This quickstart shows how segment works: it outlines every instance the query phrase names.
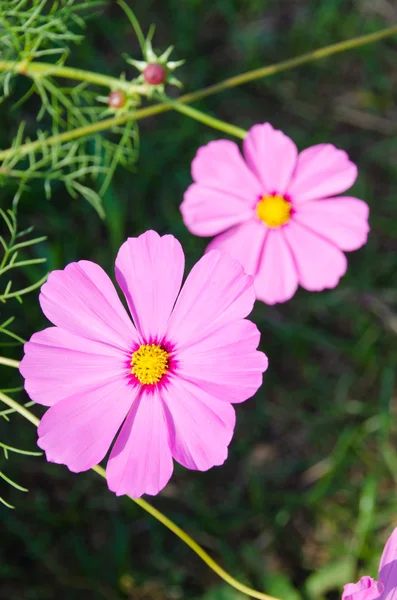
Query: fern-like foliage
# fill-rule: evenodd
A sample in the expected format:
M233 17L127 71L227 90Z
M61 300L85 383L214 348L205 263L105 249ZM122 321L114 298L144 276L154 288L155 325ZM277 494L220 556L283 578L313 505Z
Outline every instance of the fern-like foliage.
M69 52L70 44L81 41L83 35L78 32L85 28L85 19L88 15L92 15L95 9L104 5L104 0L0 0L0 49L3 60L30 60L45 57L53 57L64 60Z
M85 26L85 19L99 6L103 6L104 2L99 0L0 0L0 56L3 61L28 64L33 60L45 59L56 64L63 64L69 55L70 45L81 41L84 37L81 32ZM10 69L0 74L0 85L4 97L10 95L12 79L24 70L20 69ZM30 96L41 84L38 77L33 83L26 97Z
M45 263L46 258L28 258L22 254L27 251L31 251L34 246L44 241L46 237L32 237L32 227L24 230L18 230L17 213L16 207L19 199L15 197L13 209L4 210L0 208L0 259L0 318L3 312L1 306L12 300L22 303L25 295L30 292L35 290L44 283L47 275L29 285L15 284L15 275L20 271L35 265ZM4 320L0 319L0 347L6 349L12 346L23 344L25 340L13 331L11 327L15 319L12 315ZM9 454L39 455L40 453L23 450L0 441L0 464L9 458ZM26 492L27 490L14 481L0 467L0 480L20 491ZM12 407L0 411L0 420L9 422L11 413L15 412ZM21 387L0 389L0 402L3 394L11 395L22 391ZM10 508L14 507L4 499L0 493L0 502ZM2 366L0 361L0 369L8 369L8 366ZM29 402L26 406L33 404Z
M135 122L131 120L124 125L110 128L104 136L100 134L72 141L48 143L51 133L40 130L37 131L37 139L33 142L29 136L24 136L25 123L20 124L12 145L14 151L3 159L0 168L0 187L11 183L17 186L16 197L20 197L29 183L35 180L43 181L46 198L51 199L54 183L59 182L64 184L69 194L74 198L83 197L93 206L101 218L103 218L102 195L106 190L118 165L129 168L135 164L138 155L139 133Z
M69 55L71 44L82 40L86 20L106 2L97 0L0 0L0 86L4 97L12 95L12 81L21 74L30 79L30 89L20 98L15 98L14 106L29 101L32 95L40 96L40 107L36 118L41 127L31 135L24 123L20 124L8 153L0 153L0 186L10 183L17 187L16 194L18 198L33 180L43 180L46 197L50 198L56 181L63 183L72 198L83 197L94 207L100 216L104 216L101 199L107 188L118 165L132 167L137 160L139 141L137 124L132 119L122 126L115 125L100 133L83 132L86 127L97 123L113 114L107 103L107 96L101 97L102 88L94 83L85 81L64 85L65 78L58 79L56 68L64 65ZM140 101L138 94L130 93L126 108L135 107ZM48 143L49 138L57 138L56 144ZM120 76L120 88L126 81ZM74 141L63 141L65 136Z
M3 454L2 458L0 455L0 461L5 459L6 461L9 457L10 453L21 454L27 456L37 456L41 455L41 452L34 452L21 449L10 446L4 443L0 442L0 449ZM28 490L15 482L0 469L0 478L9 485L22 492L27 492ZM0 503L4 504L7 507L12 509L15 507L8 502L0 495Z
M0 302L4 303L11 298L15 298L22 304L22 296L38 288L44 283L46 276L30 285L22 288L15 288L13 284L13 274L16 270L45 262L46 258L33 258L21 260L19 257L22 250L39 243L45 240L45 237L30 238L32 231L32 227L23 231L18 231L16 212L10 209L6 211L0 208L0 215L8 231L8 236L0 236L0 242L3 253L0 263Z

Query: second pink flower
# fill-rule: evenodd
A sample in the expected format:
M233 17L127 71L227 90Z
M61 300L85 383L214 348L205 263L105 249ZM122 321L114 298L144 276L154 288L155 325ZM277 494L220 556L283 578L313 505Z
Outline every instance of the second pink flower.
M295 143L282 132L266 123L255 125L244 140L244 160L236 144L226 140L214 141L199 149L192 165L193 184L186 191L181 210L185 224L192 233L201 236L217 236L206 248L225 251L241 262L246 272L254 276L257 298L269 304L286 301L294 295L299 285L312 292L335 287L346 271L347 261L344 252L358 249L367 241L369 206L361 200L348 196L334 196L349 189L357 178L357 167L349 159L346 153L330 144L321 144L307 148L298 155Z

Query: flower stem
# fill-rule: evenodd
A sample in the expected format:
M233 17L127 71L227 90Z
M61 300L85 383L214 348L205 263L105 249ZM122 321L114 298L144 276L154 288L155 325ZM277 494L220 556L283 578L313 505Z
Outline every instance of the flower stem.
M162 513L147 502L141 498L137 499L127 496L135 503L170 530L195 552L207 565L211 569L220 577L231 586L252 598L256 598L260 600L279 600L279 599L268 595L253 589L243 584L234 578L229 574L217 563L208 554L201 546L182 529ZM0 392L0 400L8 406L13 409L37 427L39 424L39 419L28 410L11 398ZM91 469L106 480L106 473L104 469L98 465Z
M253 589L239 582L230 575L208 555L202 547L183 530L171 520L150 504L141 498L138 499L127 496L134 502L169 529L186 544L219 576L230 585L236 589L246 594L251 597L266 600L278 600L278 599ZM106 471L98 465L92 469L102 477L106 479Z
M3 365L11 367L18 368L19 366L19 362L15 360L0 356L0 365Z
M40 420L32 413L13 399L8 396L0 391L0 401L1 401L30 422L37 427L39 424Z
M247 131L241 128L219 119L206 114L196 109L179 102L172 101L168 99L168 103L177 111L212 128L217 129L233 136L243 139L247 136Z
M182 96L179 100L185 103L189 103L199 99L219 92L225 89L233 87L280 72L341 52L380 40L397 34L397 24L373 33L360 36L330 45L272 65L252 70L230 78L198 91ZM136 92L146 88L109 76L71 67L42 62L30 62L25 60L20 62L10 61L0 61L0 71L13 71L27 76L38 77L47 75L87 82L110 88L117 88L125 91ZM170 110L169 107L162 110Z
M117 0L117 4L121 7L129 19L137 37L142 53L143 55L145 51L145 37L139 22L131 8L122 0Z
M226 89L238 86L247 82L266 77L284 71L351 49L366 45L397 34L397 24L373 33L360 36L326 46L318 49L284 61L249 71L236 76L231 77L220 82L193 93L182 96L179 100L180 102L189 103L210 95L220 92Z
M256 79L266 77L347 50L365 45L397 34L397 25L370 34L361 36L327 46L285 61L250 71L230 78L201 90L181 96L178 101L179 104L189 104L197 100ZM122 125L132 119L139 120L174 109L173 103L163 102L135 111L126 112L121 115L56 135L47 138L45 143L47 147L86 136L118 126ZM41 74L46 73L50 75L85 81L112 88L117 84L127 91L137 91L136 86L132 87L128 82L120 82L119 79L82 70L43 63L15 63L8 61L0 61L0 71L12 69L22 74L28 74L27 69L36 69L37 65ZM11 157L18 153L23 156L43 145L42 139L26 143L18 147L13 147L0 152L0 161Z
M116 117L106 119L49 137L44 140L39 140L28 142L17 147L12 147L6 150L0 151L0 161L12 157L16 154L21 156L25 156L44 145L47 147L70 141L102 131L105 131L116 126L122 125L132 119L137 120L149 117L172 109L170 104L159 103L133 112L128 112Z
M116 77L109 76L98 73L66 66L49 63L23 60L18 62L12 61L0 61L0 71L11 71L35 79L39 79L48 76L58 77L68 79L89 83L108 88L124 91L129 94L138 93L146 95L147 91L147 87L130 82L124 81Z

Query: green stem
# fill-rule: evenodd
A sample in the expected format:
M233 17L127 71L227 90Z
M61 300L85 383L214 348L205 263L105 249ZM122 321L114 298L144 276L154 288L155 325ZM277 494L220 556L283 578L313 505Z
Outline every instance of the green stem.
M1 442L0 441L0 446L5 452L12 452L18 454L29 456L41 456L43 452L35 452L23 450L8 445Z
M247 136L247 131L241 128L228 123L224 121L206 114L196 109L181 103L168 100L168 103L177 111L214 129L217 129L233 136L243 139Z
M28 492L28 490L19 485L15 482L9 478L1 471L0 472L0 478L1 478L7 482L8 484L22 492Z
M258 68L230 78L206 88L181 97L180 101L186 104L228 88L233 87L292 68L344 51L377 41L397 34L397 24L373 33L360 36L336 43L269 66ZM126 91L138 92L142 89L146 91L145 87L122 81L117 78L75 68L41 62L29 62L25 60L20 62L6 61L0 61L0 71L12 71L29 76L42 76L49 75L87 82L110 88L117 87Z
M147 87L122 80L118 78L76 68L42 62L31 62L24 60L19 62L11 61L0 61L0 71L11 71L34 79L51 76L74 80L94 84L100 86L124 91L129 94L139 93L140 94L147 95Z
M137 120L144 118L172 109L172 105L166 105L169 107L164 110L164 104L159 104L132 112L128 112L116 117L102 120L98 122L68 131L46 138L45 143L46 147L50 147L59 143L63 143L86 136L92 135L98 132L104 131L123 124L132 119ZM0 151L0 161L13 156L17 153L21 156L25 156L44 145L44 140L35 140L37 141L28 142L18 147L13 147L6 150Z
M361 36L345 41L330 45L285 61L244 73L227 79L219 83L195 92L183 95L178 100L179 104L189 104L200 99L247 82L272 75L310 62L389 37L397 33L397 25L370 34ZM57 135L47 138L46 143L47 147L110 129L110 128L124 124L131 119L138 120L150 117L176 108L169 101L151 106L132 112L126 112L119 116L107 119ZM48 73L54 75L87 81L111 88L117 83L128 86L132 85L114 78L86 71L43 63L13 63L5 61L0 61L0 71L20 66L18 72L25 73L23 69L27 67L31 69L33 65L44 65L43 70L47 69ZM12 157L17 153L23 156L42 146L43 141L36 140L15 148L10 148L0 152L0 160Z
M187 545L220 577L231 586L251 597L266 600L278 600L278 599L253 589L239 582L225 571L219 564L214 561L202 547L198 544L183 530L171 520L150 504L141 498L138 499L127 496L134 502L169 529ZM102 477L106 479L106 471L102 468L97 466L92 469Z
M9 293L9 292L5 293L2 295L0 295L0 301L4 302L4 301L14 297L19 297L33 291L38 288L43 284L44 284L48 276L48 272L45 276L35 283L21 290Z
M145 37L139 22L135 15L129 6L122 0L117 0L117 4L122 8L129 19L134 29L136 35L143 55L145 51Z
M5 404L11 408L37 427L38 427L40 420L36 416L13 399L6 395L0 391L0 400Z
M0 365L3 365L15 368L19 368L19 362L15 360L0 356Z
M290 59L264 67L258 68L236 76L231 77L225 80L193 93L183 96L178 100L181 102L189 103L233 87L278 73L348 50L378 41L397 34L397 24L370 34L364 35L326 46Z
M183 530L171 520L150 504L141 498L138 499L127 496L135 503L170 530L194 551L207 565L211 569L220 577L231 586L252 598L256 598L260 600L279 600L279 599L268 595L253 589L241 583L230 575L217 563L212 559L208 553ZM8 406L23 416L37 427L40 420L29 411L11 398L0 392L0 400ZM106 472L101 466L96 466L91 469L106 480Z
M3 276L4 273L8 271L13 269L32 265L41 264L47 261L47 259L45 258L39 258L35 259L31 259L23 261L15 262L9 264L0 270L0 276Z

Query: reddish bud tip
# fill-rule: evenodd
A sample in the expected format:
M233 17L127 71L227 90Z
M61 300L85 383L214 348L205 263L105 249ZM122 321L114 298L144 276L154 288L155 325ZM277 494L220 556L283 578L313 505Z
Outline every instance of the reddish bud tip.
M116 109L122 108L125 105L126 101L126 96L124 92L122 91L114 91L109 94L108 99L108 105L113 108Z
M144 70L143 73L144 80L151 85L158 85L165 82L166 76L166 71L164 67L159 64L148 64Z

